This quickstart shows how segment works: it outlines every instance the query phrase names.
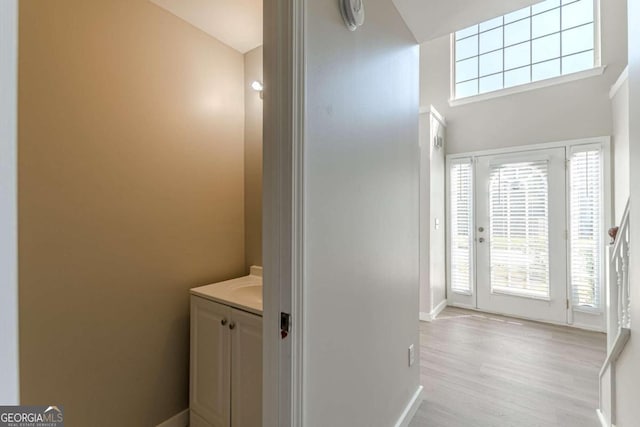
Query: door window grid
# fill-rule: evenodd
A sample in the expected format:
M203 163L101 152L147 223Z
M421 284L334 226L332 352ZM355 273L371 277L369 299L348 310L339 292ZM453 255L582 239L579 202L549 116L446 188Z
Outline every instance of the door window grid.
M548 299L550 294L549 283L549 243L548 161L543 161L504 163L491 165L489 178L490 246L490 257L491 291L495 293L505 293L537 298Z
M595 20L595 0L549 0L542 3L525 8L510 14L481 23L457 32L455 44L455 99L479 94L592 68L596 65ZM534 26L534 19L557 12L558 18L557 30L534 35L539 26ZM589 6L592 14L586 21L577 23L568 15L564 16L570 8L577 6ZM507 27L513 27L520 24L528 33L527 37L508 41L505 35ZM490 33L498 33L501 40L493 49L483 49L482 38ZM584 43L585 37L587 41L584 49L565 50L565 45L572 43L571 37L574 43ZM547 56L534 55L535 44L542 53ZM488 63L491 56L493 68L482 66L483 62ZM548 44L553 38L558 38L554 43ZM558 51L549 54L550 48ZM578 31L585 33L577 36Z

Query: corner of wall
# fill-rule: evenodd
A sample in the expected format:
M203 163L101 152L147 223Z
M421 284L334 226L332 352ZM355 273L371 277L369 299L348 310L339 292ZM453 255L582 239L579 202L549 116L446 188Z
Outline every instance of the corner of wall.
M245 260L247 269L252 265L262 265L262 159L263 102L262 94L252 89L251 84L255 81L263 82L263 47L260 46L244 54L244 88L245 92L244 103L245 118L244 139L244 171L245 211L244 215L245 225Z
M17 249L17 71L18 5L17 0L2 0L0 4L0 93L4 94L0 100L0 184L0 233L3 237L0 241L0 301L0 323L2 342L0 349L0 370L2 377L0 384L0 404L18 404L20 400L19 391L19 355Z

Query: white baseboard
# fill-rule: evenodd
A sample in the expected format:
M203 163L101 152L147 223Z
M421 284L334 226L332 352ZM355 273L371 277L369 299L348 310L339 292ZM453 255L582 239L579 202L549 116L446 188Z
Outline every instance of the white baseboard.
M156 427L188 427L189 423L189 409L186 409L163 422Z
M547 320L538 319L495 311L480 309L470 305L449 302L448 305L454 307L461 308L480 313L491 314L534 322L553 325L564 326L575 329L603 333L607 332L600 328L579 324L572 323L572 324Z
M394 427L408 427L411 421L415 415L419 407L423 400L423 392L424 386L420 385L412 397L407 406L396 423Z
M447 305L447 301L446 299L442 301L429 313L420 312L419 317L420 321L424 321L429 322L433 321L442 311Z
M596 410L597 416L598 418L602 427L610 427L607 421L605 416L600 409L598 409Z
M254 265L250 266L250 275L256 276L263 277L263 267L261 266L257 266Z

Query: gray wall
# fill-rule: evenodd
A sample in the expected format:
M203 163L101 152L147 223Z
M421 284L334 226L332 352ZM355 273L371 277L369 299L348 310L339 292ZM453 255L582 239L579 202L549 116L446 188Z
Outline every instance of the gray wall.
M0 300L0 334L3 342L0 348L0 405L18 404L19 398L18 361L18 294L17 271L17 209L16 168L17 132L17 13L18 7L17 0L0 1L0 95L0 167L0 237Z
M640 251L631 249L630 253L631 317L633 332L631 338L621 356L616 373L617 377L618 419L616 423L618 427L632 427L637 425L640 418L640 405L638 405L638 396L640 392L640 341L637 334L640 317ZM629 94L630 128L629 136L630 140L630 165L640 165L640 109L640 28L637 24L640 20L640 0L629 0ZM632 245L640 241L640 208L640 168L634 166L630 172L631 210L630 214L631 238Z
M619 225L629 194L629 176L630 172L629 153L629 85L627 80L622 85L615 95L612 100L613 132L613 143L614 153L613 157L614 199L614 223Z
M445 255L446 239L445 208L446 204L445 191L445 154L447 142L446 129L432 117L431 121L432 137L436 134L444 138L444 146L440 149L434 148L433 141L429 143L431 158L430 201L430 234L430 251L429 255L430 261L430 270L429 275L431 292L432 310L436 309L439 304L446 299L446 262ZM437 218L439 222L439 226L434 225Z
M262 266L262 186L263 118L263 101L258 93L251 88L251 83L255 80L263 82L263 48L259 47L247 52L244 56L245 125L244 132L244 180L245 222L245 260L247 267L254 265Z
M310 427L387 427L395 424L419 385L419 358L412 367L408 367L407 351L410 344L419 345L418 322L418 189L419 167L418 126L418 46L389 0L370 0L366 2L366 24L354 33L345 28L336 1L307 1L307 93L305 159L305 301L306 305L304 423Z
M431 113L422 113L420 117L420 243L420 313L421 319L428 320L438 305L446 299L445 240L445 148L435 149L433 143L433 138L436 132L444 138L446 143L446 129L438 123ZM440 225L435 227L435 219L439 220Z
M602 0L602 63L607 66L604 75L540 89L454 107L449 107L450 87L450 38L446 36L421 45L421 108L427 108L432 104L446 118L448 126L447 153L458 153L471 151L606 135L612 134L611 104L608 94L610 88L626 65L626 2L619 0Z

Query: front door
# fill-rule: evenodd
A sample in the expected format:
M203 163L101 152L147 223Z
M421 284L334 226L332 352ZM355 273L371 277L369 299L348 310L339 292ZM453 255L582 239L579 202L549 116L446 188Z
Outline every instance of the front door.
M477 294L477 308L486 311L560 323L567 323L566 233L565 160L565 148L556 148L505 155L491 155L476 157L476 211L475 230Z

